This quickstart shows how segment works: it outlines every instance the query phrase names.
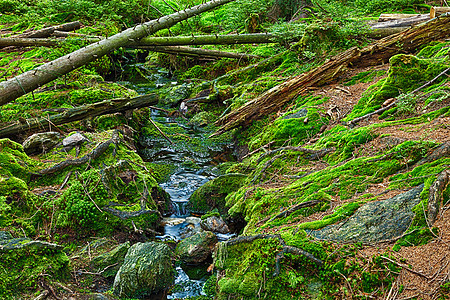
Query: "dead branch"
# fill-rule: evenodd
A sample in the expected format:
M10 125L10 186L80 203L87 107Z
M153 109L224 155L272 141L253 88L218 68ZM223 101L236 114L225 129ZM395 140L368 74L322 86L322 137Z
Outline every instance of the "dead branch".
M77 29L80 28L81 24L79 21L74 21L76 22L71 22L55 26L52 26L37 30L13 36L11 37L18 38L46 38L50 36L55 30L60 31L72 31Z
M49 168L45 169L39 171L38 175L47 175L55 173L61 171L66 168L72 166L77 166L82 165L96 159L101 155L108 149L111 144L118 144L119 140L119 134L117 130L115 130L112 135L112 138L106 141L101 143L93 150L89 153L82 157L77 159L69 159L59 163Z
M170 144L174 145L174 144L169 138L156 124L150 117L149 120L151 123L159 132Z
M404 269L412 273L420 276L424 278L430 280L428 279L432 279L431 278L424 274L420 272L414 270L403 264L401 264L389 258L384 256L379 256L382 258Z
M357 123L365 119L369 118L374 115L382 113L388 110L396 105L396 102L392 102L392 103L388 105L373 112L369 113L365 115L354 119L349 122L348 121L348 126L352 127Z
M286 147L281 147L271 151L269 151L263 154L259 157L257 161L258 163L264 158L267 156L274 154L278 152L287 150L292 151L306 153L311 155L307 158L310 160L316 160L320 158L333 151L335 150L333 148L329 148L318 150L303 148L304 147L284 146Z

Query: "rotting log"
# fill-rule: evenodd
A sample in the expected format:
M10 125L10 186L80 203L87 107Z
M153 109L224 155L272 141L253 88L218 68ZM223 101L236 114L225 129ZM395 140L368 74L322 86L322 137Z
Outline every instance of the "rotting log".
M140 46L138 45L133 48L144 49L155 52L160 52L170 54L185 56L189 56L207 58L218 58L223 57L227 58L242 59L248 60L249 59L260 58L259 56L242 53L238 53L228 52L213 50L198 48L178 46Z
M136 41L161 29L169 27L179 22L224 4L234 1L235 0L213 0L206 3L195 6L176 13L172 14L141 24L100 41L82 48L78 50L17 76L6 81L0 82L0 105L3 105L47 83L52 81L69 72L101 57L109 52L130 42Z
M354 68L365 67L387 63L392 56L401 53L411 53L423 45L436 40L447 38L450 34L450 15L448 14L439 17L402 32L390 36L377 41L361 49L354 47L347 50L333 57L327 61L321 66L293 78L269 90L218 120L215 125L221 126L214 135L220 134L228 130L241 126L246 127L255 120L280 110L284 105L308 90L311 86L318 86L335 81L339 78L344 77L346 72L349 68Z
M0 138L15 136L22 133L29 131L31 132L39 130L48 130L53 126L81 120L90 117L94 117L102 115L123 112L130 110L157 104L159 97L155 94L150 94L132 98L124 98L107 100L93 104L89 104L78 107L67 109L62 113L39 119L35 118L25 120L24 122L18 121L0 129Z
M445 170L440 173L435 182L431 185L429 189L428 210L427 214L428 216L428 221L430 225L435 222L439 213L439 210L442 205L443 197L443 193L449 183L450 179L450 170Z
M417 24L430 20L430 15L428 14L420 14L422 15L418 15L407 18L397 19L379 23L372 25L372 29L382 28L403 27L411 26Z
M78 20L74 22L67 23L59 25L47 27L42 29L20 34L11 37L30 38L45 38L50 36L55 31L71 31L80 28L81 24Z
M378 39L382 38L401 32L410 28L410 26L406 27L392 27L371 29L367 34L367 36L374 39Z
M430 12L430 18L434 18L439 16L448 12L450 12L450 7L431 7Z

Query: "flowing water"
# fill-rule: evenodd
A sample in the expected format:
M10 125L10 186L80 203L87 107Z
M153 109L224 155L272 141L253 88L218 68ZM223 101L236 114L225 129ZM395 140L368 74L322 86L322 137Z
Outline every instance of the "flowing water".
M163 240L173 240L178 241L200 230L199 223L200 219L192 216L186 208L189 198L195 190L210 180L216 177L219 172L213 160L213 155L226 151L227 145L217 145L205 143L206 137L210 134L199 128L189 126L184 122L179 122L166 116L164 112L153 110L151 116L153 120L167 127L184 128L184 134L197 141L197 145L193 147L188 144L171 144L161 136L157 138L144 136L140 138L141 154L144 160L157 164L168 165L173 170L168 179L159 185L170 195L173 213L163 219L164 234L156 238ZM175 281L175 286L172 290L171 294L167 295L167 299L181 299L204 294L202 288L208 276L191 279L181 267L176 267L177 275ZM177 83L166 78L164 72L156 72L148 78L150 83L143 85L129 83L126 85L142 94L148 93L160 84L169 84L173 85ZM225 240L232 236L231 234L225 235L218 235L219 240Z

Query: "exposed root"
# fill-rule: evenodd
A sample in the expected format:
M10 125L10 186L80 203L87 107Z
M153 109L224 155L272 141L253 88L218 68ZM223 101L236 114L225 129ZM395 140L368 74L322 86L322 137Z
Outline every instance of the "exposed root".
M315 206L317 204L321 202L321 201L316 200L313 200L305 202L292 206L289 208L278 214L269 220L269 222L271 222L278 218L284 218L288 216L294 212L298 210L303 208Z

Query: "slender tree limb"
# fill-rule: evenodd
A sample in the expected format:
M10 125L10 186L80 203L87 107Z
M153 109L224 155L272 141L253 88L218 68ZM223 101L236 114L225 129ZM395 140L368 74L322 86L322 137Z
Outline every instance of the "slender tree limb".
M315 206L317 204L323 202L321 201L316 200L312 200L310 201L304 202L293 206L276 215L267 222L271 222L278 218L285 218L287 217L294 212L298 210L303 208Z
M42 29L29 32L20 34L11 37L24 38L45 38L50 36L55 30L58 31L72 31L77 29L80 28L81 24L79 21L73 21L75 22L71 22L59 25L47 27Z

